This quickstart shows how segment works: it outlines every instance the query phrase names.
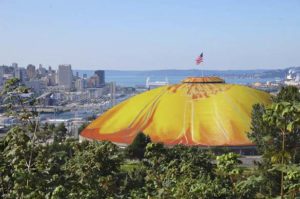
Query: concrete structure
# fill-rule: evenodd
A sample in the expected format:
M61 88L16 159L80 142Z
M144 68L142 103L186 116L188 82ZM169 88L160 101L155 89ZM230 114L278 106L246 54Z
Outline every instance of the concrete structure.
M57 77L58 82L57 80L59 86L64 87L66 89L71 89L72 87L73 74L72 72L71 65L59 65L57 75L58 79Z

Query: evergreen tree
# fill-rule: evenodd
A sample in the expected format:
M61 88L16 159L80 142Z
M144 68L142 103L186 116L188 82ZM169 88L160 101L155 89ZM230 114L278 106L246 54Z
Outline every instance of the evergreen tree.
M291 102L300 102L300 95L299 88L298 88L294 86L285 86L287 87L282 87L280 91L277 95L278 96L274 97L274 102L284 102L282 101Z
M54 142L61 142L65 140L67 136L67 130L68 132L67 128L66 128L64 123L60 123L56 128L55 126L54 133Z
M151 143L151 139L147 134L146 136L143 132L139 132L136 136L132 143L127 147L127 152L130 158L136 158L140 160L144 158L144 155L146 147L148 143Z

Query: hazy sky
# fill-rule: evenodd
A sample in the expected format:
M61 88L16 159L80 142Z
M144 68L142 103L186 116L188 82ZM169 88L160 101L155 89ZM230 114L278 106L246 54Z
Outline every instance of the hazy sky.
M194 58L203 51L204 55L204 62L200 67L206 69L240 69L281 68L300 65L300 0L184 0L92 0L0 0L0 64L10 64L16 62L23 67L30 63L37 65L40 63L46 66L50 65L54 68L63 63L72 64L72 68L95 69L145 70L150 69L185 69L196 68Z

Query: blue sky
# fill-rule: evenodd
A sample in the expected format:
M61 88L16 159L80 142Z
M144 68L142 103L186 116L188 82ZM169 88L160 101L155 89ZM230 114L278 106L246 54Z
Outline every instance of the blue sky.
M200 67L206 69L250 69L281 68L300 65L300 0L284 0L250 0L246 1L236 0L111 0L104 1L77 0L0 0L0 64L9 64L16 62L25 67L29 63L55 67L59 64L65 63L72 64L72 68L91 69L147 70L152 69L187 69L196 68L194 60L199 53L204 52L204 62Z

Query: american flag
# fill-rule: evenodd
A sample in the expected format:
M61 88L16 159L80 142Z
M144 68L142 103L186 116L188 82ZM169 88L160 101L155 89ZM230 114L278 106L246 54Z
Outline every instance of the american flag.
M202 61L203 63L203 53L202 53L195 59L197 60L195 60L197 65L199 65Z

